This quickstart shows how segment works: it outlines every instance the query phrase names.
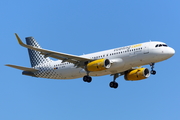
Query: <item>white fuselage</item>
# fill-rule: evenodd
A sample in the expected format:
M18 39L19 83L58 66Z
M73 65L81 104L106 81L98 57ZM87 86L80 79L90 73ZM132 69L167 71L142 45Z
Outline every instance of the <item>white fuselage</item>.
M92 76L100 76L104 75L120 73L128 70L138 66L146 65L152 63L156 63L167 59L174 55L175 52L173 48L166 46L166 44L162 42L148 42L144 43L133 45L117 48L109 50L83 55L80 57L89 58L93 60L104 58L109 59L112 64L110 68L108 69L96 72L90 72L89 75ZM67 62L63 62L63 64L61 60L56 61L54 61L47 63L41 64L33 68L38 69L40 71L33 73L38 77L54 79L73 79L82 77L86 75L87 73L83 68L79 67L77 68L74 64Z

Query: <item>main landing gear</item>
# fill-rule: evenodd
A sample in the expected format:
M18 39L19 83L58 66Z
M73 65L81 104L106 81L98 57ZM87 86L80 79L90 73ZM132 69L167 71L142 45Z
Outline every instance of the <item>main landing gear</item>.
M150 65L151 69L151 74L154 75L156 74L156 70L155 72L154 67L155 63L151 63Z
M115 73L117 74L113 74L113 81L109 83L109 86L112 88L118 88L118 83L115 81L117 77L118 78L120 76L119 73ZM90 75L86 75L83 77L83 81L89 83L92 81L92 77L88 76Z
M83 78L83 81L89 83L92 81L92 77L89 76L89 73L91 72L87 71L87 76L86 74Z
M113 81L109 83L109 86L112 88L116 88L114 89L118 88L118 83L115 81L117 77L118 79L119 75L118 73L117 73L113 75Z
M88 75L87 75L83 77L83 81L86 82L90 83L92 81L92 77L91 77Z

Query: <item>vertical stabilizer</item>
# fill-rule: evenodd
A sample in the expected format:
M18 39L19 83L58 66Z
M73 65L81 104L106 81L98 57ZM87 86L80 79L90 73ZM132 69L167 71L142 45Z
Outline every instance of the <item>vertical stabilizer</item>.
M44 55L40 54L40 52L34 50L28 49L29 56L30 58L31 66L33 67L43 63L51 62L52 60L48 57L45 58ZM42 48L40 46L33 37L26 37L26 41L27 45L30 45L37 48Z

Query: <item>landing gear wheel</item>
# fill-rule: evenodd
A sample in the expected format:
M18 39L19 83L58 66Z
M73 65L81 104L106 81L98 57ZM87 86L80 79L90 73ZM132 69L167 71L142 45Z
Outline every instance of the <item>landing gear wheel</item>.
M112 88L117 88L118 87L118 83L113 81L111 82L110 82L109 86Z
M114 84L114 88L118 88L118 83L116 81Z
M90 83L92 80L92 78L91 77L86 75L86 76L83 77L83 81L86 82Z
M109 85L112 89L114 85L114 82L110 82Z
M84 82L87 82L88 76L84 76L83 79Z
M154 75L156 74L156 71L155 70L151 70L151 74Z
M87 81L89 84L92 80L93 79L89 76L87 80Z

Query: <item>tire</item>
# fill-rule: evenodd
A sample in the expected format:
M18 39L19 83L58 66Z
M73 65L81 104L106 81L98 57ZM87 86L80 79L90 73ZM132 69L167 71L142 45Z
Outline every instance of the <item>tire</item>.
M88 76L84 76L83 79L84 82L87 82L88 78Z
M89 83L92 81L92 77L88 76L87 80L85 81Z
M110 82L109 85L111 88L114 88L114 82Z
M118 88L118 83L116 82L114 82L114 88Z
M109 86L112 88L118 88L118 83L113 81L109 83Z
M154 71L153 69L151 72L152 75L155 75L156 73L155 69Z

